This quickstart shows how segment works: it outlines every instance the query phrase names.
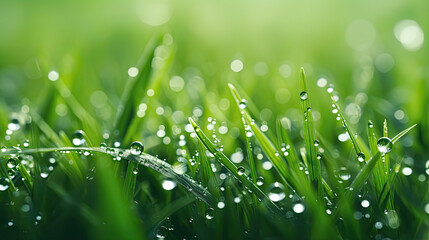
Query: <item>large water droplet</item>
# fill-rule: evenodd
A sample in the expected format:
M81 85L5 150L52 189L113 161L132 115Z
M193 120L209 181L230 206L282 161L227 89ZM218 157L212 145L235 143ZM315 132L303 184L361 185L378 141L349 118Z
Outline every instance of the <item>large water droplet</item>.
M78 146L80 146L84 144L85 142L84 136L85 134L82 130L78 130L74 132L72 140L73 145Z
M308 93L304 91L300 93L300 99L303 101L308 99Z
M0 178L0 191L4 191L8 189L9 187L9 179L7 178Z
M209 220L214 218L214 209L212 208L208 208L206 211L206 219L210 219Z
M141 143L142 142L136 141L132 143L130 147L130 150L133 155L139 155L143 152L144 148L143 144Z
M385 154L390 152L392 148L392 143L390 139L386 137L381 137L377 142L377 147L381 154Z
M268 197L269 197L271 201L276 202L280 201L284 199L286 195L284 191L285 191L284 185L278 182L273 182L275 183L270 184L268 188Z

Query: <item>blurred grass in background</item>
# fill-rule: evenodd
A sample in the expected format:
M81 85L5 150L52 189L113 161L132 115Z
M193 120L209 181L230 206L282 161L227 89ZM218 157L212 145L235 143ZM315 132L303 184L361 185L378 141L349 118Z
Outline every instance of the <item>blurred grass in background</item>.
M369 118L375 122L380 136L383 119L388 119L390 133L395 134L416 122L419 128L402 139L401 158L406 166L413 166L415 178L410 185L422 190L420 183L428 180L425 163L428 159L429 137L429 57L429 49L424 37L429 26L429 1L362 1L356 2L332 1L303 1L296 3L289 1L97 1L1 1L0 6L0 109L2 113L0 136L4 139L7 124L14 113L19 112L23 104L35 107L46 104L54 94L52 82L48 80L48 73L54 70L83 108L94 117L100 136L89 135L96 147L100 144L103 131L113 127L117 107L129 76L151 38L166 33L163 42L173 42L166 55L172 54L174 58L170 66L153 87L154 97L143 95L140 110L145 119L141 131L133 133L128 141L143 139L147 152L173 163L177 157L177 144L189 116L200 116L200 125L206 126L208 117L215 118L224 131L218 130L226 153L230 156L240 148L245 149L241 131L241 118L226 84L231 82L240 86L256 119L274 133L277 119L288 116L293 126L292 140L302 143L302 122L299 103L298 71L301 66L305 68L311 94L315 126L321 136L333 144L335 158L353 156L352 145L342 137L344 133L331 111L331 100L325 88L316 87L332 84L339 95L341 106L355 131L365 137ZM73 131L84 128L61 97L54 97L50 106L53 110L45 120L56 132L63 131L71 138ZM145 184L157 182L147 177ZM174 127L182 128L182 132L173 131ZM426 178L422 181L416 181L420 175ZM106 197L113 193L106 190Z

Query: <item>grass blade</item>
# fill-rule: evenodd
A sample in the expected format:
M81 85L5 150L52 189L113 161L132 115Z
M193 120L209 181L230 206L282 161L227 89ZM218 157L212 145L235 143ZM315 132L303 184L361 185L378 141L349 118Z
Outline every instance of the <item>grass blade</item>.
M316 190L318 198L323 200L323 190L320 163L317 154L318 150L316 145L315 132L313 123L313 119L307 86L307 83L303 67L300 70L300 91L301 106L303 114L304 135L306 152L308 163L310 180L313 186Z

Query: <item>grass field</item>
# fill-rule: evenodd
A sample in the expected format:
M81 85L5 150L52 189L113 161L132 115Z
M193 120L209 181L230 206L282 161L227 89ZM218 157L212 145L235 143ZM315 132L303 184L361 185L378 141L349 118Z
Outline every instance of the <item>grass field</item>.
M199 1L1 1L0 7L0 239L429 239L429 50L425 36L429 27L428 3L424 1L362 1L353 3L332 0L321 3L314 1Z

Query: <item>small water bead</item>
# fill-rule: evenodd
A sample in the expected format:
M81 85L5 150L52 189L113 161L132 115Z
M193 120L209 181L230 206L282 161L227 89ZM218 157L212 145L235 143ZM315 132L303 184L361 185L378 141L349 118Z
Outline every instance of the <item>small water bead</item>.
M45 172L41 172L40 175L41 177L45 179L46 178L49 176L49 173Z
M214 218L214 213L215 213L213 208L208 208L206 211L206 216L205 214L206 219L207 219L209 220Z
M27 140L25 140L24 144L23 142L23 147L28 148L30 146L28 138Z
M38 215L37 217L36 215L36 220L38 221L42 220L42 216Z
M219 209L223 209L225 207L225 203L221 201L219 202L218 202L217 206Z
M270 184L268 188L268 197L269 197L271 201L276 202L283 200L286 197L284 185L278 182L273 182L275 183Z
M247 101L244 99L242 99L239 104L239 108L241 109L245 109L247 106Z
M144 148L143 144L141 142L137 141L136 141L132 143L130 147L131 154L135 155L139 155L143 152Z
M375 226L376 229L382 229L383 227L383 223L381 222L376 222L374 226Z
M350 179L351 178L351 174L348 172L346 168L342 167L341 166L337 172L338 176L341 180L346 181Z
M365 208L368 208L370 206L370 202L368 200L364 200L361 202L361 206Z
M244 175L245 174L245 170L244 167L238 167L238 169L237 170L239 175Z
M20 129L20 124L18 119L16 118L12 118L9 124L8 125L8 129L12 131L15 131Z
M377 142L377 147L381 154L385 154L390 152L392 148L392 143L390 139L386 137L381 137Z
M75 131L73 135L72 142L74 146L80 146L84 144L85 142L84 136L85 134L82 130L78 130L76 131Z
M308 99L308 93L304 91L300 93L300 99L303 101Z
M0 191L4 191L8 189L9 187L9 179L7 178L0 178Z
M305 210L305 206L303 204L299 203L295 204L293 207L293 211L296 213L301 213Z
M177 186L177 184L174 180L170 179L165 179L164 181L163 179L162 185L163 189L164 189L168 191L172 190L173 189Z
M138 174L138 168L136 168L138 167L134 168L132 173L135 175Z
M320 142L316 139L314 142L314 146L317 146L315 147L319 146Z
M166 235L167 237L169 230L164 226L162 226L158 228L156 233L156 237L160 239L162 239L166 238Z
M258 186L262 186L264 183L264 178L261 176L256 179L256 183Z
M366 157L364 153L362 152L361 152L357 154L357 157L359 162L363 162L364 161Z
M368 123L368 127L371 128L373 128L373 124L372 121L369 121Z
M7 167L10 169L12 169L16 167L17 166L17 162L15 158L10 158L7 162Z

